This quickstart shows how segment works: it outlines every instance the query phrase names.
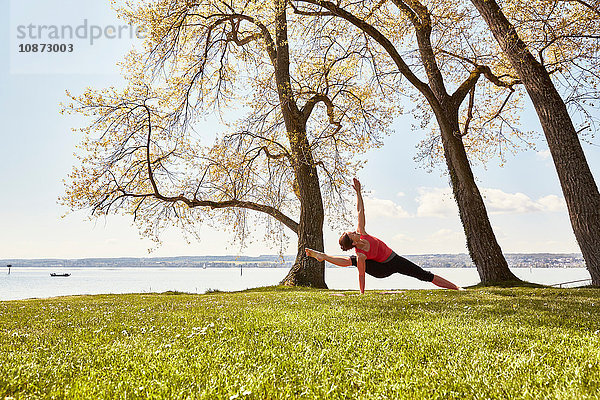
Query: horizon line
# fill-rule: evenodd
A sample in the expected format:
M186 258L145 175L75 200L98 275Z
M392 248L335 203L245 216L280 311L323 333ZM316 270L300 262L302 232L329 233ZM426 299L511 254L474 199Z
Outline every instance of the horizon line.
M250 258L273 257L281 257L286 258L297 257L293 254L280 255L278 254L264 254L256 256L250 255L237 255L229 254L227 255L188 255L166 256L152 256L148 257L136 256L124 256L102 257L95 257L91 256L83 257L43 257L25 258L21 257L17 258L4 258L0 259L0 262L7 260L79 260L102 259L165 259L188 258L225 258ZM582 253L578 252L573 252L569 253L565 252L560 252L556 253L550 252L507 252L503 255L575 255L582 256ZM460 253L432 253L410 254L405 254L406 257L415 256L446 255L444 256L469 256L465 251ZM346 255L345 253L339 255Z

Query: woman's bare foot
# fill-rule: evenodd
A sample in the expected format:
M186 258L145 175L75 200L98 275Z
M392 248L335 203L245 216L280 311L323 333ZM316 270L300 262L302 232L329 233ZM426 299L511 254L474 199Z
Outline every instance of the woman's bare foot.
M431 282L439 287L455 290L460 290L460 288L451 282L437 275L434 275L434 280Z
M312 249L306 248L305 251L307 255L308 256L312 257L318 260L319 262L324 261L324 254Z

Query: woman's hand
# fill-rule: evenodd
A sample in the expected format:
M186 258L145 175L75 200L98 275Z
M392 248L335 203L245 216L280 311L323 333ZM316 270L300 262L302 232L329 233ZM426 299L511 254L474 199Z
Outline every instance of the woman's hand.
M355 178L353 178L353 187L357 193L360 193L361 191L361 184L359 180Z

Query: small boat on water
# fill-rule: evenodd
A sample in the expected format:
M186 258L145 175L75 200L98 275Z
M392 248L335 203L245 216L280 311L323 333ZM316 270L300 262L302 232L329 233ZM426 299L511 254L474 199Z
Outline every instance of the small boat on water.
M55 273L50 273L50 276L53 277L67 277L71 275L72 274L66 273L61 273L63 274Z

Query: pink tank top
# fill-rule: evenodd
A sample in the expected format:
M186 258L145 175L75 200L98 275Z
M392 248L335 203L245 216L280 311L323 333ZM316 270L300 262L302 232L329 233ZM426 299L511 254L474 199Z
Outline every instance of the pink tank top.
M355 247L356 253L361 253L366 255L367 259L372 260L379 262L385 262L391 255L393 251L382 241L372 236L364 234L359 237L368 241L370 245L370 248L368 252L366 252Z

